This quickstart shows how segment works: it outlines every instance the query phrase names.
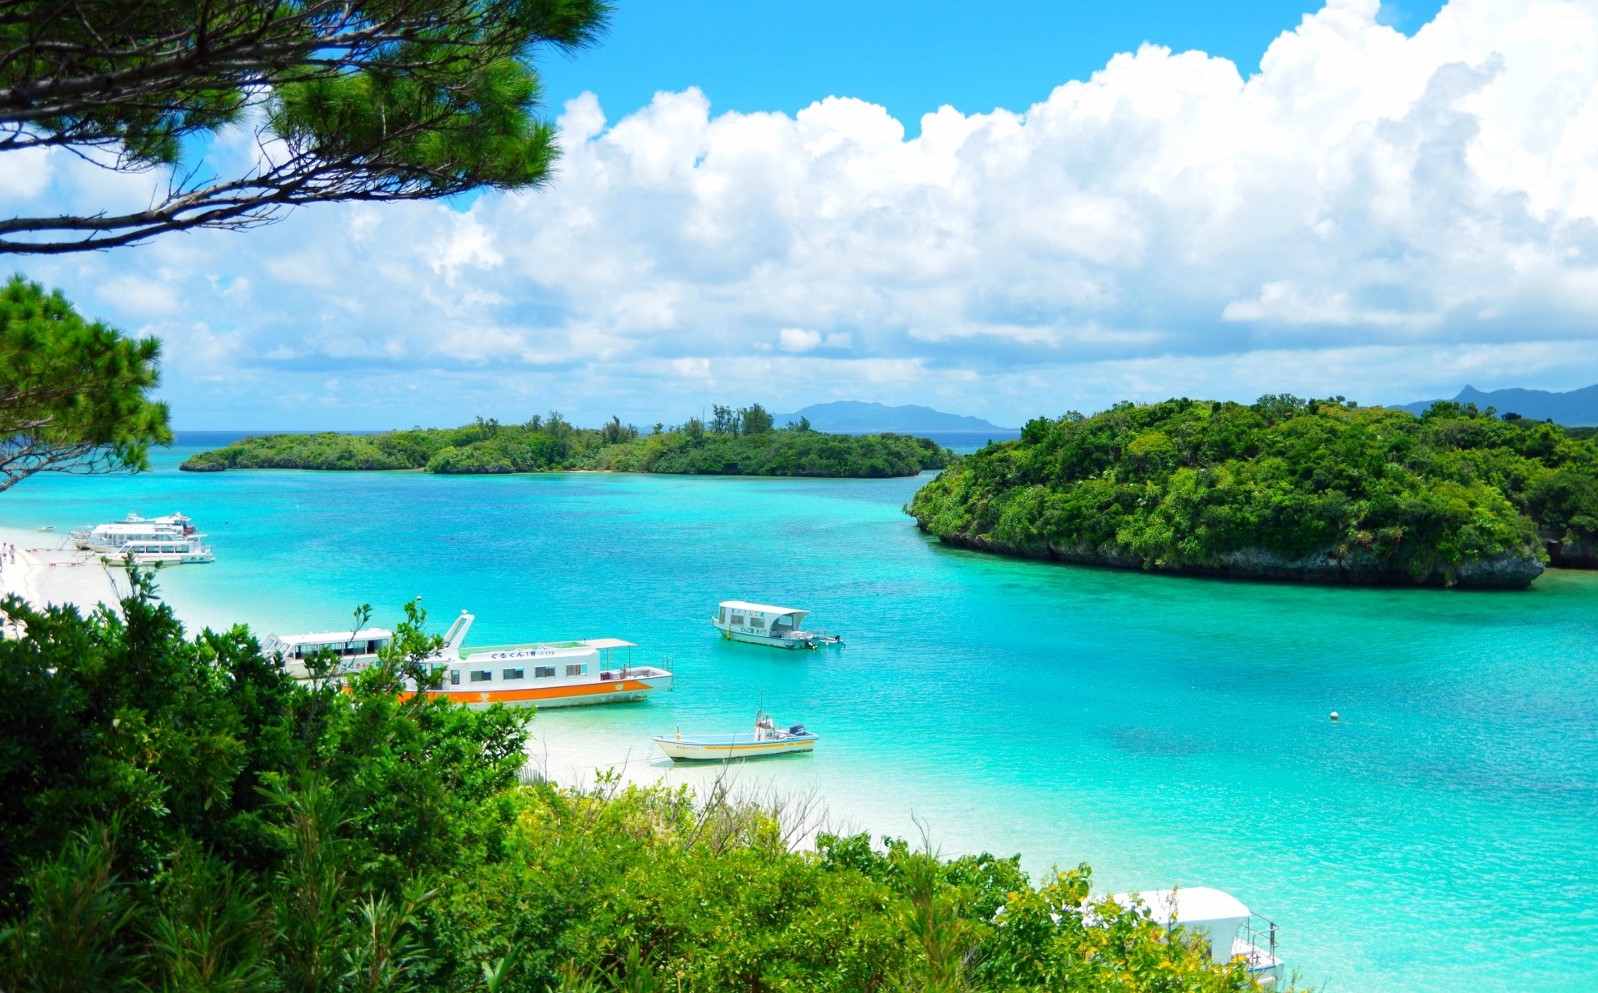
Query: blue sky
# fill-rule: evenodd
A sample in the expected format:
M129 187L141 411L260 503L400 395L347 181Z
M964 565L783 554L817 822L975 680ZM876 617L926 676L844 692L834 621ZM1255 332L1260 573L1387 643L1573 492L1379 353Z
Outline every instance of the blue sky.
M1271 40L1322 6L1307 0L1122 0L1112 3L1071 0L996 0L986 3L950 0L813 0L803 3L754 4L727 0L622 0L605 44L574 57L545 59L546 99L555 107L589 89L610 109L641 107L657 92L699 87L718 111L783 111L791 114L826 96L845 95L879 104L916 134L919 118L945 104L967 113L1026 108L1065 80L1087 78L1116 53L1134 51L1145 42L1226 57L1251 74ZM1430 20L1442 4L1436 0L1406 0L1382 5L1382 20L1406 32Z
M1176 396L1247 400L1276 391L1386 404L1508 386L1565 390L1598 383L1598 5L1586 0L1172 4L922 3L751 5L699 1L623 4L609 39L593 52L545 58L547 93L566 150L550 187L447 204L318 206L254 232L170 235L138 249L15 263L27 276L63 290L89 315L165 342L163 393L180 428L384 428L526 418L555 408L576 422L677 423L715 402L785 411L837 398L923 404L1004 423ZM162 176L115 178L60 154L0 160L0 197L30 211L141 202ZM219 166L254 154L245 134L225 134L211 148Z

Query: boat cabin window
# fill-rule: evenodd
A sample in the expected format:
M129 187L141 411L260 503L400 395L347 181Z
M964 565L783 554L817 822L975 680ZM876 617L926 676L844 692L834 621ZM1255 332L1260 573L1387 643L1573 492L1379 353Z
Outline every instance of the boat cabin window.
M756 617L751 618L749 623L751 627L760 628L766 627L764 618Z
M477 682L492 680L492 674L491 670L473 670L470 674L470 682Z
M521 668L504 669L502 673L502 678L508 680L520 680L525 678L525 670Z
M579 676L585 674L588 667L584 664L568 664L566 667L566 676Z
M725 606L719 607L719 617L722 623L725 623L727 618L727 610Z
M456 669L451 669L449 673L449 682L453 685L460 685L460 670Z
M552 666L535 666L535 678L549 678L555 676L555 668Z

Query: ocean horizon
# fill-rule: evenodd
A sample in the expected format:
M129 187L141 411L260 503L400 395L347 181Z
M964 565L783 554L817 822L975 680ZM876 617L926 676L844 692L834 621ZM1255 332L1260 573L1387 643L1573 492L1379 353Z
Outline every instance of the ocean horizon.
M1281 927L1281 954L1303 984L1333 992L1589 990L1598 971L1598 908L1587 896L1598 862L1598 574L1549 571L1526 592L1335 588L1174 577L1001 559L946 547L920 533L901 509L924 479L838 480L578 474L446 478L417 472L177 472L183 457L250 432L181 432L178 445L153 453L153 472L132 476L30 478L0 498L0 525L67 528L135 513L188 513L216 548L217 564L161 570L157 584L183 616L214 627L246 622L258 633L341 629L362 602L386 625L419 596L438 631L464 609L478 617L468 644L606 636L635 641L634 660L673 669L677 688L642 703L537 713L535 732L648 764L651 734L742 728L759 706L821 734L815 754L748 765L739 775L790 795L822 797L836 827L924 839L943 853L1019 854L1030 873L1090 862L1098 892L1208 885L1229 891ZM708 623L716 602L740 597L812 610L809 626L844 635L844 647L795 654L721 641Z

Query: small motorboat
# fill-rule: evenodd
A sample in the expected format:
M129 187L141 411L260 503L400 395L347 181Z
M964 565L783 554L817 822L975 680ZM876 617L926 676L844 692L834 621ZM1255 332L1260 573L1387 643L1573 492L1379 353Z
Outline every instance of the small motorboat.
M805 610L737 600L723 601L710 620L725 639L788 649L815 649L822 645L843 645L841 636L804 630L800 627L809 612Z
M797 723L783 730L777 727L773 719L763 712L758 712L753 731L733 733L657 736L652 740L672 761L722 761L812 751L818 736Z

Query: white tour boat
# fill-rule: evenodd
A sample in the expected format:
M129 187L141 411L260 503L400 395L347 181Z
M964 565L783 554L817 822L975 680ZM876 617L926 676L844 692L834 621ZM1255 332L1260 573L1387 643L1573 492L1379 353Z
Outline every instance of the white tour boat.
M843 644L840 636L802 630L801 625L809 612L805 610L734 600L720 602L717 613L710 618L714 626L729 640L789 649L813 649L823 644Z
M659 667L630 665L631 642L612 639L520 644L467 649L462 645L475 616L463 610L446 633L443 648L425 664L431 672L443 671L441 686L426 691L428 696L445 698L480 710L497 703L512 707L559 707L634 701L672 687L673 673ZM330 652L335 662L326 677L336 679L364 669L377 662L379 653L392 644L393 632L382 628L368 628L353 632L270 636L262 651L269 657L280 657L288 674L297 679L312 678L306 660L322 651Z
M657 736L652 740L672 761L719 761L812 751L818 736L797 723L786 729L777 728L771 716L758 712L753 731L724 734L708 734Z
M1141 903L1140 911L1152 921L1171 930L1179 928L1202 936L1209 946L1212 960L1218 963L1242 962L1254 980L1264 986L1274 985L1281 979L1282 961L1277 956L1277 924L1251 913L1240 900L1228 893L1211 887L1187 887L1169 891L1150 890L1134 894L1118 894L1111 898L1122 907Z
M153 518L145 518L131 512L124 521L76 528L70 532L70 540L77 549L96 553L110 560L111 565L121 564L129 554L137 565L161 564L201 564L215 562L213 550L201 540L206 536L198 533L186 515L174 514Z

